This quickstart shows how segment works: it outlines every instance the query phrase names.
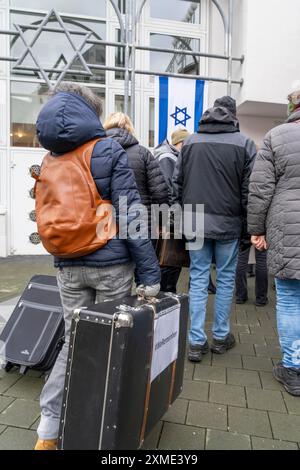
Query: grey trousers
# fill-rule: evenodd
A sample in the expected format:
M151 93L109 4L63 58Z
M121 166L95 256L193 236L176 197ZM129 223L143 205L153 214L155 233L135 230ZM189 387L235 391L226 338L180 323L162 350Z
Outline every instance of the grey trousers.
M41 420L37 431L39 438L44 440L55 439L58 437L67 361L70 333L71 323L74 309L109 300L115 300L131 294L134 271L134 266L131 262L130 264L110 266L105 268L77 267L73 267L63 268L58 271L57 278L64 312L65 328L65 343L60 353L48 379L42 391L40 399L41 413Z

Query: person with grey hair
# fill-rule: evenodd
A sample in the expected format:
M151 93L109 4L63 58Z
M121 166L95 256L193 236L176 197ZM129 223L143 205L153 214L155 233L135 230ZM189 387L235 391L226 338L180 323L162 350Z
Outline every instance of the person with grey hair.
M97 95L89 88L78 83L74 82L65 81L57 85L54 89L49 92L49 96L53 96L58 93L62 93L64 92L69 93L73 93L81 97L89 103L96 112L99 117L101 117L103 113L103 103L101 98Z
M55 265L58 269L57 278L64 312L65 328L65 343L41 394L41 420L37 431L39 438L35 450L56 450L58 436L72 316L75 309L95 303L122 298L131 294L134 268L140 281L136 291L146 297L155 297L160 289L160 268L151 241L147 239L134 239L129 236L126 240L113 234L109 236L104 233L99 235L97 226L97 236L108 241L99 248L83 256L55 257ZM39 114L36 127L40 145L50 151L50 156L59 159L66 154L72 157L86 159L86 143L94 144L90 161L90 171L95 184L95 192L99 192L102 200L110 201L116 212L116 226L121 224L119 213L119 198L127 198L128 213L127 228L136 217L136 211L130 209L141 203L133 172L129 164L127 154L115 140L107 137L99 118L102 108L102 101L90 89L75 83L66 82L59 85L51 94L51 98ZM55 211L60 203L59 214L66 214L66 221L62 220L68 224L68 212L74 213L75 208L64 204L64 200L55 197L57 193L56 182L46 189L55 201ZM67 193L70 188L68 179L72 175L66 174L66 199L69 203L74 200ZM64 179L64 167L61 168L60 181ZM60 159L62 167L67 159Z
M270 273L275 276L277 296L277 320L280 343L283 355L282 361L273 367L273 374L276 380L282 384L287 392L295 396L300 396L300 209L300 79L292 85L288 98L288 119L285 123L272 129L265 137L263 146L258 155L250 181L250 188L248 208L248 226L249 232L252 236L252 242L257 250L267 250L268 266Z

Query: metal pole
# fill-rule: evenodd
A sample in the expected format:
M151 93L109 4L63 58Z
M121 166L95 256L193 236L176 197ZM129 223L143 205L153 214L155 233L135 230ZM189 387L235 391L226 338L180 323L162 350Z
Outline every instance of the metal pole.
M225 83L229 81L225 78L214 77L193 75L187 74L181 74L161 72L154 72L150 70L136 70L135 72L136 74L153 76L162 76L179 78L192 79L198 79L206 81ZM126 72L124 67L116 67L103 65L87 64L91 68L96 70L107 71ZM22 66L19 70L15 75L21 74L21 70L35 72L41 71L39 67L26 66ZM77 70L69 69L67 73L83 76L88 76L87 72ZM51 73L61 73L63 70L56 68L45 68L44 71ZM0 61L5 61L14 62L18 60L17 58L13 57L8 58L0 56ZM239 80L232 80L232 84L241 85L243 84L243 79ZM131 72L131 69L128 70Z
M189 50L180 49L162 48L157 47L147 46L136 45L136 49L139 50L158 52L163 52L173 54L187 55L191 56L209 58L224 60L228 60L229 56L217 54L213 54L200 52ZM242 63L244 61L244 57L242 56L240 57L232 57L232 61L237 61ZM91 41L86 41L89 42Z
M232 73L233 69L232 50L232 39L233 17L233 0L228 0L228 31L227 38L228 42L227 46L228 50L228 61L227 80L228 78L227 93L230 97L232 93Z
M228 22L226 18L226 16L223 9L219 3L218 0L212 0L212 1L218 10L221 16L223 23L224 27L225 39L225 55L228 55Z
M178 78L192 79L194 80L196 79L206 81L225 83L228 83L228 80L226 78L222 78L205 76L192 75L188 74L171 73L161 72L157 72L141 70L136 70L135 73L137 74L155 76L162 76ZM232 80L231 84L235 84L242 85L243 83L243 79L241 80Z
M118 18L118 19L120 26L121 36L121 40L125 42L125 32L124 23L122 17L122 15L116 3L115 4L115 0L109 0L114 9L115 12Z
M136 0L131 0L132 6L131 12L132 12L131 18L132 30L132 37L131 60L131 113L131 117L135 128L135 120L136 118L135 111L136 95L135 97L136 89L136 72L135 74L136 66L136 50L137 34L136 11Z
M125 44L125 66L124 89L124 113L128 115L129 105L129 86L130 78L129 69L130 63L129 65L130 57L130 49L129 45L130 41L130 2L126 0L125 7L125 37L126 35Z
M145 5L147 0L142 0L136 15L136 23L137 25L139 21L142 13L142 11Z

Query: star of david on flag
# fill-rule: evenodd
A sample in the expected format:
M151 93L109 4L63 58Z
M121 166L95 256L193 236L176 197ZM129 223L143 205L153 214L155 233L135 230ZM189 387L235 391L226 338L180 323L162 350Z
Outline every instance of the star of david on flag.
M173 117L175 121L175 126L182 124L184 126L186 126L189 119L191 119L191 115L190 117L187 112L187 107L182 109L176 106L175 114L174 112L171 116L172 117Z
M207 104L207 86L206 82L199 80L188 79L168 77L157 77L156 82L155 113L155 125L156 145L161 144L167 137L169 141L171 136L175 129L185 128L191 133L196 132L198 128L200 119Z

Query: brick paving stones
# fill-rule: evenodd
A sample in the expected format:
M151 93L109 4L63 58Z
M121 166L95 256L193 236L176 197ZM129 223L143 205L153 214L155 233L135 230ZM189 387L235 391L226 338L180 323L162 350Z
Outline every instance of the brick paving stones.
M249 450L298 450L300 441L300 398L291 397L273 377L272 368L281 356L278 338L276 334L276 323L274 299L274 293L270 291L270 304L264 308L258 309L253 305L254 285L252 278L249 282L249 300L246 304L232 307L232 328L237 340L236 348L221 356L208 353L200 364L191 364L186 360L183 393L153 430L144 443L144 449L189 450ZM32 449L36 438L36 430L39 420L39 404L37 400L44 382L39 373L30 371L24 378L17 373L0 373L0 449ZM210 340L213 315L213 296L210 296L208 306L207 331ZM185 269L179 284L179 289L186 291L188 284L187 273Z
M251 450L251 443L250 436L234 433L220 431L208 429L207 431L206 444L206 449L209 450Z
M170 423L165 423L163 429L158 449L169 450L203 450L205 447L205 431L206 430L190 426L174 424Z

